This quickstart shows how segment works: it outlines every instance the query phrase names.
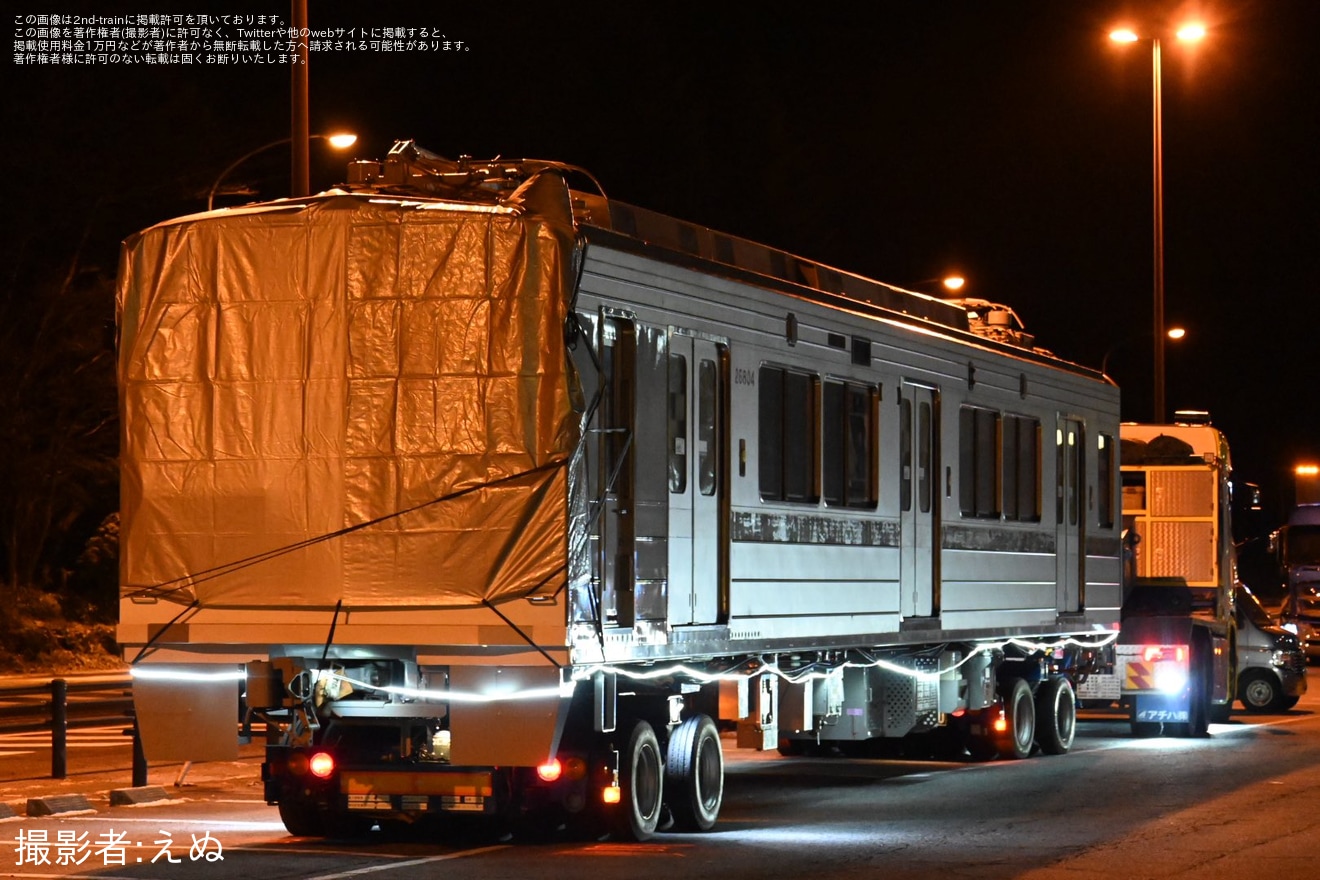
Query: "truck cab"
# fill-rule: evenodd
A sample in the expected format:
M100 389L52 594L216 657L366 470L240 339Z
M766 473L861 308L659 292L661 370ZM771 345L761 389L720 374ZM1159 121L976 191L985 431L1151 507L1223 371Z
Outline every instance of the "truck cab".
M1129 707L1134 735L1152 735L1162 731L1194 736L1206 734L1210 720L1224 720L1233 701L1236 682L1236 628L1235 595L1238 582L1231 516L1231 462L1227 440L1205 417L1185 417L1173 424L1123 424L1120 428L1123 526L1132 546L1116 661L1123 702Z
M1281 616L1285 625L1297 633L1309 658L1313 660L1320 656L1320 503L1298 504L1290 514L1288 522L1271 536L1270 545L1277 563L1285 594Z
M1248 588L1239 585L1236 600L1238 698L1243 708L1252 713L1282 712L1292 708L1307 690L1306 659L1299 637L1268 612Z

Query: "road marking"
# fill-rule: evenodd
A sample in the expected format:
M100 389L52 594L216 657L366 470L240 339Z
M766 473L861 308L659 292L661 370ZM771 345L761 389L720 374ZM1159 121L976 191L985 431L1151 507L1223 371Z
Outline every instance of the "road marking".
M101 727L71 729L66 732L66 749L98 749L123 748L132 744L132 738L125 734L123 725L110 725ZM4 734L0 734L0 752L0 756L15 756L32 754L40 750L50 750L52 733L47 730Z
M505 849L509 845L495 845L448 854L387 864L366 867L343 872L315 876L307 880L334 880L374 873L414 867L430 863L457 859Z

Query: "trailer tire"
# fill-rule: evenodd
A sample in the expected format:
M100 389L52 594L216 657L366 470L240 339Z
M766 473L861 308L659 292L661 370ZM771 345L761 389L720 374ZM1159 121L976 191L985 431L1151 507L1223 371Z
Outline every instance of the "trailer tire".
M724 766L721 743L715 723L705 714L687 718L672 732L668 743L665 779L666 800L673 815L675 831L709 831L715 824L721 807L724 788Z
M1001 756L1016 759L1023 759L1030 756L1035 742L1036 730L1036 715L1034 698L1030 686L1025 680L1018 678L1010 678L1004 684L1004 709L1007 725L1000 751Z
M325 837L327 827L323 813L314 802L281 798L278 804L278 812L284 826L291 835L302 837Z
M652 726L647 721L637 721L633 728L626 748L620 755L619 775L621 788L621 801L612 819L612 829L615 835L621 838L640 842L649 839L657 830L663 807L664 768L659 743Z
M296 797L281 799L278 805L279 816L289 834L302 837L316 837L330 839L352 838L368 832L373 824L368 817L351 813L341 808L332 807L321 801Z
M1076 704L1075 693L1069 680L1061 675L1044 679L1038 688L1035 700L1037 739L1043 752L1052 755L1066 754L1073 744L1076 727Z

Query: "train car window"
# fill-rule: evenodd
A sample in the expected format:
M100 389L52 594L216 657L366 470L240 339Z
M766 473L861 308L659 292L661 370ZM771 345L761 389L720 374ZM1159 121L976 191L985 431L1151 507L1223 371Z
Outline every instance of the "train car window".
M758 464L760 492L763 499L812 503L819 501L815 478L817 462L817 398L819 381L814 375L763 365L759 377L759 432Z
M759 421L758 454L759 487L762 498L768 500L782 500L784 496L783 483L783 388L784 370L762 366L758 380L758 415Z
M904 399L899 401L900 411L900 488L901 500L900 507L903 512L911 511L912 507L912 423L911 400Z
M1078 433L1073 423L1068 423L1068 427L1056 429L1058 492L1056 507L1057 522L1073 526L1078 525L1082 477L1083 471L1082 448L1078 441Z
M698 383L698 461L699 489L702 494L708 496L714 495L717 487L718 473L719 447L717 432L717 417L718 371L715 361L702 359L699 366Z
M1002 424L1002 475L1003 515L1005 519L1015 521L1040 521L1041 424L1037 419L1021 416L1005 415Z
M959 489L961 513L965 516L983 518L998 518L1000 514L1000 502L998 480L1000 414L994 410L975 407L962 407L960 411L960 458Z
M1115 493L1114 476L1117 469L1115 463L1117 447L1112 436L1100 432L1098 436L1097 478L1099 498L1098 511L1098 523L1101 527L1110 528L1115 524Z
M612 494L619 498L631 498L633 490L633 472L632 463L633 403L635 396L636 332L632 321L621 318L608 317L602 325L604 356L601 364L607 389L602 401L602 423L606 428L604 437L606 473L615 474Z
M918 407L918 478L917 485L919 497L919 512L928 514L932 509L933 483L932 463L933 443L933 419L932 408L929 402L923 400Z
M668 440L669 456L668 463L670 493L681 494L687 491L687 447L688 443L687 426L687 365L686 358L671 352L669 358L668 385Z
M876 453L876 414L878 394L874 387L827 380L823 392L823 425L822 438L823 492L826 503L830 505L872 509L877 505Z

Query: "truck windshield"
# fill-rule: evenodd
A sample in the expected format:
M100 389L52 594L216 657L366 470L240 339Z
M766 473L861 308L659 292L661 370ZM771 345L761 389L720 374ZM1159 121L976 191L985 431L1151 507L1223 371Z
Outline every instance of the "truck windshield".
M1294 525L1287 528L1284 550L1284 560L1286 565L1320 565L1320 526L1304 525Z
M1236 594L1237 606L1239 613L1258 627L1274 626L1275 622L1259 601L1255 595L1243 589L1239 589Z

